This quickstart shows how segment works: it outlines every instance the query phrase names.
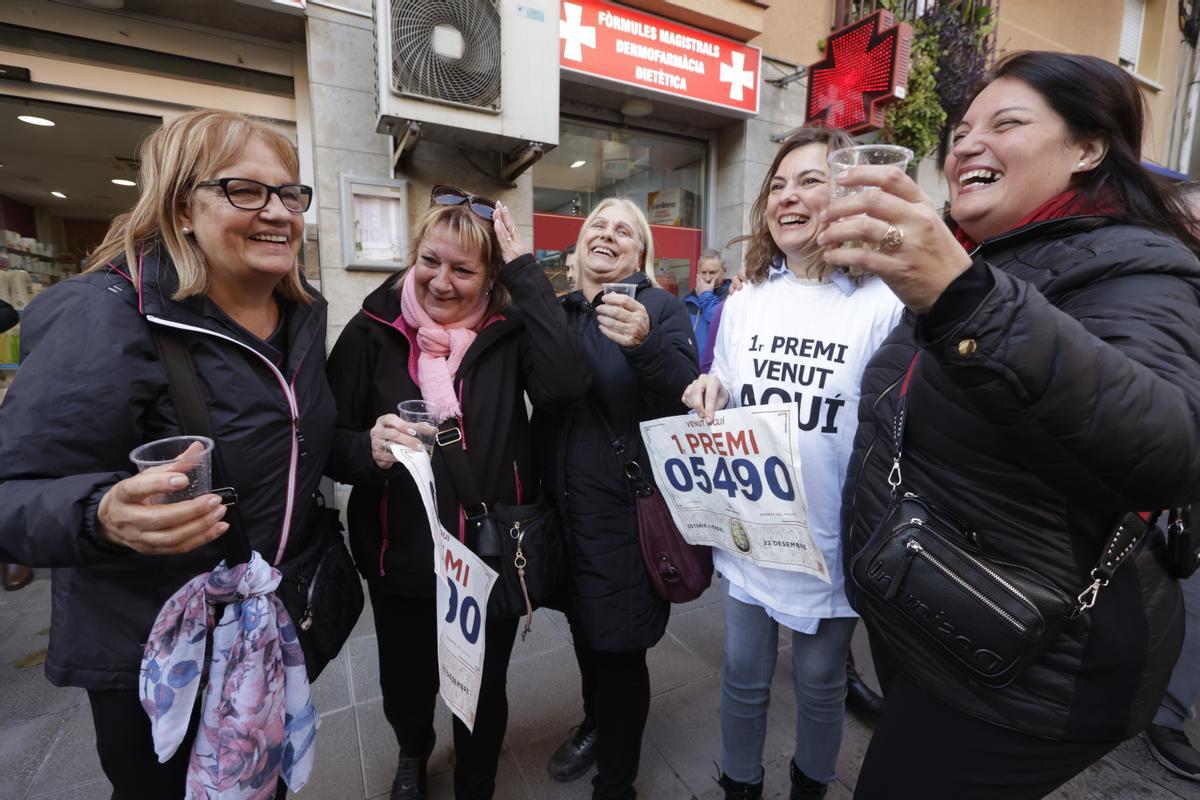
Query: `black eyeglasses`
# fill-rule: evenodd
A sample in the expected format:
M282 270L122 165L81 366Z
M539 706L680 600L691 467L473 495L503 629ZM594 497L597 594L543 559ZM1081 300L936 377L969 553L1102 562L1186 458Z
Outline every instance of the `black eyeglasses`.
M478 216L491 221L495 212L496 202L489 198L467 193L458 188L444 185L439 185L434 187L431 193L431 203L441 205L458 205L466 202L470 210Z
M259 210L266 207L272 194L277 195L286 209L292 212L301 213L307 211L311 203L313 192L312 186L297 184L273 186L249 179L229 177L215 180L203 181L196 184L197 187L220 187L231 205L242 210Z

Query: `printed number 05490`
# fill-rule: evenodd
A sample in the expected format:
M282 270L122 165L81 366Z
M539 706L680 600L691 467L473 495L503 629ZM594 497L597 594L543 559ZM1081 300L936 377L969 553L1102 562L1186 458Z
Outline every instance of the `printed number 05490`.
M778 499L789 502L795 500L795 491L789 471L782 460L777 456L768 457L763 464L762 475L754 462L745 458L737 458L730 461L724 458L718 459L711 475L707 471L704 458L696 456L688 459L688 464L681 458L670 458L664 465L667 479L677 492L691 492L694 488L708 495L721 490L733 498L739 491L747 500L755 501L763 497L764 485Z

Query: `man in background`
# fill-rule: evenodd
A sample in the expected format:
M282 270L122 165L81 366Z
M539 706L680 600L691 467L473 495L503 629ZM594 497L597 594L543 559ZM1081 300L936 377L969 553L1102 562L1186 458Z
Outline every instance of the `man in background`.
M691 318L695 341L698 352L703 352L708 339L710 324L719 305L727 297L731 281L725 277L725 270L720 251L711 248L703 251L698 261L695 288L685 297L684 301Z

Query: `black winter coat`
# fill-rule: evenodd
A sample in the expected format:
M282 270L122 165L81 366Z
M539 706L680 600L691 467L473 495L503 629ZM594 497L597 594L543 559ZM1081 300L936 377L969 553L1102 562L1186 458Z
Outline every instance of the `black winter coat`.
M122 258L110 268L67 280L42 293L29 306L22 318L22 365L0 409L0 554L4 561L54 567L50 643L45 669L51 683L97 689L135 689L144 642L163 603L191 577L213 568L222 558L217 542L182 555L146 556L98 540L95 513L103 493L134 471L127 454L140 444L181 432L152 336L152 324L180 330L191 351L230 482L238 490L240 514L254 549L274 563L286 538L285 559L304 548L317 515L314 500L334 435L334 406L323 372L326 303L314 290L312 305L283 301L287 348L281 364L273 363L278 354L232 321L203 296L171 301L178 280L165 252L149 249L141 261L139 287L126 276Z
M871 360L864 374L859 427L845 487L843 518L847 559L861 551L889 505L888 471L892 460L891 430L900 380L916 348L924 348L909 390L909 415L903 448L903 489L936 499L977 530L986 553L1041 571L1072 597L1090 583L1088 577L1120 511L1171 507L1200 494L1200 263L1179 241L1098 216L1040 222L987 241L973 255L974 280L986 278L961 315L932 331L928 318L908 314ZM939 663L919 663L884 645L885 655L927 690L962 711L995 724L1046 738L1117 741L1133 735L1152 719L1180 649L1183 615L1178 584L1165 576L1156 547L1148 546L1121 569L1090 611L1080 615L1014 685L999 690L978 686ZM875 643L888 643L888 628L860 606Z
M434 596L433 541L418 490L403 466L380 471L371 458L369 432L379 416L395 412L399 401L422 398L416 380L418 351L414 345L416 334L402 318L395 276L390 276L364 300L364 306L345 327L328 359L327 374L337 402L339 441L353 457L330 471L335 480L354 485L347 511L351 546L360 573L386 590L413 596ZM571 403L587 390L587 374L576 340L569 335L566 319L549 283L532 256L525 255L507 264L498 276L514 300L501 319L484 326L465 355L454 379L463 410L462 426L467 457L485 501L512 504L535 501L540 490L524 396L526 392L535 408ZM462 535L462 507L440 451L434 450L433 465L441 523L449 533Z
M588 397L569 408L534 417L548 484L564 513L571 536L573 562L570 603L574 633L588 649L616 652L650 648L663 636L670 607L652 588L640 549L634 503L620 460L611 446L607 428L592 405L597 402L629 453L636 453L647 477L652 481L640 435L639 422L687 412L680 399L685 388L698 375L697 356L687 310L676 297L652 286L644 275L636 273L624 281L637 284L637 298L647 309L651 327L645 341L633 348L622 348L600 332L594 311L600 296L591 303L578 291L567 295L562 302L592 375L592 390Z

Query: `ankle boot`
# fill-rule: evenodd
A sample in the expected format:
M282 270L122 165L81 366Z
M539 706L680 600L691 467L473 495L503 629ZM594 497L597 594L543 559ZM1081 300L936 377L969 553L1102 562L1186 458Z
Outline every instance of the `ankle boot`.
M427 764L436 740L436 734L431 731L429 741L423 755L411 755L402 750L399 755L397 769L389 796L389 800L425 800L427 788Z
M866 684L856 670L852 653L848 653L846 664L847 679L846 684L847 693L846 698L846 706L865 720L872 722L878 721L883 707L883 699Z
M822 800L826 795L828 788L828 784L813 780L803 773L797 766L794 761L790 761L790 768L791 790L790 800Z
M755 784L743 783L733 780L722 772L716 782L724 791L725 800L761 800L764 785L761 781Z

